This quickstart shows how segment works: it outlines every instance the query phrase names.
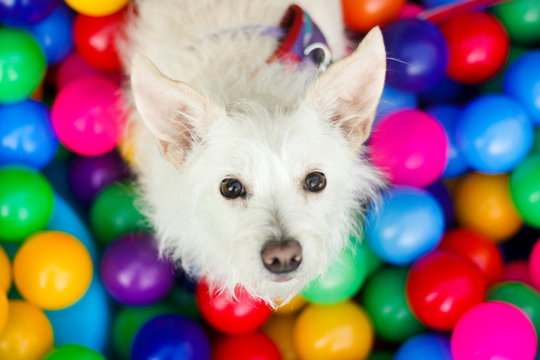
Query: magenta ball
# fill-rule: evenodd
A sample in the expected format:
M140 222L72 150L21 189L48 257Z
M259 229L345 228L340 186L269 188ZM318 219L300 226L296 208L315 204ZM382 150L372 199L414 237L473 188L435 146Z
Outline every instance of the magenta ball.
M540 291L540 237L536 242L532 250L529 260L529 276L534 287Z
M98 77L88 77L73 81L62 89L54 101L51 114L53 127L60 141L69 149L78 154L88 156L97 156L110 151L116 147L122 135L126 118L123 108L123 102L119 86L106 78Z
M145 305L157 302L168 294L174 284L174 272L171 263L159 258L155 240L150 234L134 233L120 237L107 247L101 261L100 271L104 284L111 296L121 303L128 305Z
M472 308L461 317L454 329L451 340L452 353L455 360L490 360L494 359L517 360L534 360L537 347L537 340L535 330L532 323L522 310L507 303L494 301L480 304Z
M370 155L375 166L386 173L387 177L393 184L423 187L432 183L440 177L445 169L448 158L448 140L444 128L435 118L420 110L403 110L389 115L381 119L375 128L370 143Z

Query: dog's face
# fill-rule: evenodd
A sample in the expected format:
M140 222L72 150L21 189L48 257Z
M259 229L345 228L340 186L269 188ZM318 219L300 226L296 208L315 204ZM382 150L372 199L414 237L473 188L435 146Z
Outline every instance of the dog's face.
M290 297L298 292L313 278L324 273L329 263L347 243L349 235L357 224L360 203L373 197L380 182L377 175L360 154L371 127L384 82L385 54L380 31L376 29L367 36L355 53L334 65L310 86L303 98L294 105L267 107L256 101L246 101L220 106L186 84L172 81L161 74L146 60L135 57L132 72L132 88L137 109L143 121L156 140L163 158L173 165L164 167L163 173L146 176L146 182L159 182L158 190L149 190L145 196L153 211L152 219L160 238L162 250L180 258L186 268L230 289L240 284L253 294L269 301Z

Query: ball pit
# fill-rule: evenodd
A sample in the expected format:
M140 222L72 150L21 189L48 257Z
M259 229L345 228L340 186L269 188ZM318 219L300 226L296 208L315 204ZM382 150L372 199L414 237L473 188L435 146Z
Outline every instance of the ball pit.
M205 281L195 283L158 258L149 226L140 209L137 188L126 167L136 167L130 135L122 136L126 122L119 90L123 81L114 40L121 36L128 0L14 0L0 3L0 359L19 360L41 359L122 360L152 358L272 360L365 358L369 360L480 359L534 360L540 327L540 106L540 5L528 0L513 0L428 21L423 7L436 12L443 6L461 5L464 0L426 0L407 4L402 0L341 0L352 44L376 24L382 27L389 56L387 80L377 113L368 153L390 182L389 188L367 214L364 233L351 236L351 245L331 264L325 277L315 279L301 294L275 311L238 288L239 302L224 293L211 292ZM35 277L48 265L68 272L76 268L76 287L67 292L36 286ZM46 235L66 237L75 247L60 245L38 247L29 255L34 239Z

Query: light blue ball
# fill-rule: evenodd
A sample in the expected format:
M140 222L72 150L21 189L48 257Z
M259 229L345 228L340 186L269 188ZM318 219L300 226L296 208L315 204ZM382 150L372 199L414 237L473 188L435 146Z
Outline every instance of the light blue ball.
M505 93L517 100L520 104L524 106L532 121L536 126L540 126L540 50L534 50L523 55L513 62L506 71L504 78L503 88Z
M423 334L411 338L401 345L394 357L394 360L417 360L421 359L440 360L453 360L451 352L451 343L449 338L443 335L428 333Z
M448 163L442 175L443 178L450 178L459 176L465 173L469 168L467 163L456 146L455 131L456 123L459 117L461 111L457 106L446 104L441 104L432 106L426 109L426 112L436 118L443 126L447 134L449 140Z
M387 84L386 84L383 90L382 96L377 109L375 122L381 118L396 111L404 109L413 109L417 108L418 104L416 93L402 91L395 88Z
M497 174L509 172L524 159L531 149L533 142L533 126L530 119L525 110L519 103L507 96L501 95L484 95L473 100L464 108L456 124L456 144L463 157L472 168L477 171L490 174Z
M421 256L432 250L439 244L445 227L443 210L435 198L425 190L416 188L402 186L393 188L383 194L378 208L373 206L367 214L366 231L366 238L373 251L382 259L389 263L397 265L406 265L411 263Z

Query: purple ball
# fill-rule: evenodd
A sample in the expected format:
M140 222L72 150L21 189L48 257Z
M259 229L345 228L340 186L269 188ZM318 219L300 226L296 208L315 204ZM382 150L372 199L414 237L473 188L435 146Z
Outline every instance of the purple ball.
M141 233L131 233L117 239L106 248L101 261L100 271L105 286L113 298L126 305L147 305L158 301L167 295L174 285L174 270L171 263L163 259L159 259L155 240L152 235Z
M104 188L108 185L116 181L122 180L128 177L127 168L123 161L117 152L113 151L103 155L91 157L81 156L77 156L72 162L70 166L69 176L71 188L75 197L85 205L91 204L96 195Z

